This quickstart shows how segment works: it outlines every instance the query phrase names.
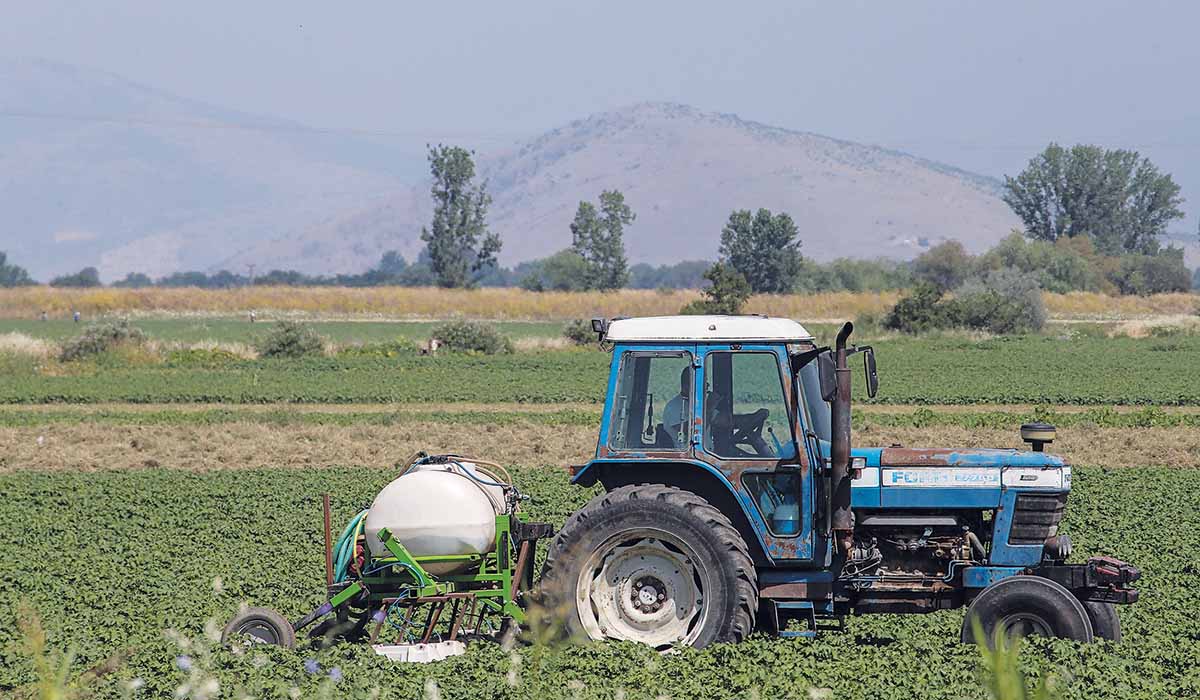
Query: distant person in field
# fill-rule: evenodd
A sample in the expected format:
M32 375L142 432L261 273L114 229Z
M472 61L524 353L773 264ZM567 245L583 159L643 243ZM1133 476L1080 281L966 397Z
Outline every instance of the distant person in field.
M79 323L81 318L81 315L79 311L75 310L74 312L73 310L73 320L75 323Z
M48 315L47 313L44 309L40 314L40 320L44 322L48 320Z

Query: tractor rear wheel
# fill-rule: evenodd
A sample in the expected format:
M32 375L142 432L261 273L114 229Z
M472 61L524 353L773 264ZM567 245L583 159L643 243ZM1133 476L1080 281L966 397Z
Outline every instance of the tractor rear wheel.
M281 614L269 608L251 607L245 609L233 618L223 630L221 639L223 643L243 642L249 644L271 644L293 649L296 645L296 635L291 623Z
M664 485L643 484L622 487L596 497L570 518L551 543L540 581L541 601L551 616L565 624L565 632L578 638L632 640L663 650L679 645L702 647L715 642L737 642L751 633L758 604L756 573L744 541L727 517L697 494Z
M1092 642L1094 637L1091 621L1082 603L1068 590L1052 580L1032 575L1019 575L1005 578L984 589L969 606L960 635L964 643L976 643L972 620L978 619L987 642L990 646L998 629L1007 637L1043 636L1068 639L1083 642Z

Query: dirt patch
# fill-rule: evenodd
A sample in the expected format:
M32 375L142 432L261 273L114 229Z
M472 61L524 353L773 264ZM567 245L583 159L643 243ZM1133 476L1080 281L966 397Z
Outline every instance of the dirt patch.
M350 465L389 467L418 451L474 453L506 464L563 466L581 463L595 453L596 429L589 426L548 426L531 423L458 425L420 421L387 426L269 425L251 422L234 422L217 426L54 424L0 429L0 470L92 470L158 468L198 470L272 467L287 468L315 468ZM1073 464L1108 467L1159 466L1200 469L1200 430L1189 428L1102 428L1083 426L1061 431L1051 451L1067 456ZM920 428L870 426L855 433L858 444L884 446L899 442L907 446L1023 447L1014 431L943 426Z

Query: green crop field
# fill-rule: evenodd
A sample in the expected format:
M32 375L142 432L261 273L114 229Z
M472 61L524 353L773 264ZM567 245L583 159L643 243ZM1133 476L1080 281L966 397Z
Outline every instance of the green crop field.
M46 364L33 357L0 355L0 373L7 379L0 387L0 403L94 403L98 402L183 403L196 402L255 403L598 402L603 401L609 354L593 350L541 350L489 357L444 354L434 358L406 354L395 357L324 357L295 360L257 359L135 358L109 357L93 362ZM953 338L889 338L873 343L878 353L881 389L876 402L900 404L982 404L993 403L1198 405L1200 394L1200 336L1191 335L1168 338L1115 338L1038 336L976 340Z
M835 698L982 698L979 651L956 643L962 612L850 618L844 631L802 641L756 636L745 643L660 656L630 644L500 646L474 643L465 656L428 666L396 664L352 644L325 650L224 650L206 635L245 602L273 606L294 618L321 602L322 572L319 493L333 492L339 521L364 506L393 473L388 466L415 449L466 443L500 456L534 498L528 515L558 524L591 494L569 486L561 468L592 451L611 355L591 349L527 349L501 356L344 353L296 360L246 359L220 352L177 350L175 344L248 343L267 328L237 319L139 319L159 347L153 351L115 352L80 362L61 362L45 352L0 351L0 529L0 561L0 697L25 696L37 673L18 619L40 617L52 650L75 653L70 678L108 660L115 671L90 684L81 697L170 697L183 686L219 681L220 697L380 697L810 698L829 690ZM882 391L873 407L859 397L853 421L862 443L1015 444L1017 424L1036 417L1061 428L1056 450L1078 459L1065 528L1075 542L1077 560L1103 553L1143 566L1142 600L1121 610L1125 641L1119 645L1037 640L1027 643L1022 662L1031 677L1056 676L1066 698L1200 698L1200 641L1195 622L1200 554L1200 441L1200 335L1110 339L1096 329L1060 330L1042 336L978 339L959 336L858 338L878 351ZM315 322L325 338L340 346L427 338L431 322ZM58 342L79 330L73 323L6 321L0 328ZM515 339L557 339L560 323L511 323L499 327ZM828 343L832 326L814 329Z
M263 314L255 324L244 318L212 317L152 318L137 319L133 322L151 337L162 341L188 343L207 341L251 343L268 332L271 326L271 317ZM324 337L335 343L361 343L384 342L400 338L425 341L439 321L421 321L325 320L312 323ZM83 325L62 318L44 321L15 319L0 319L0 333L21 333L31 337L60 341L79 333ZM521 321L502 321L495 324L503 333L515 339L539 337L557 337L564 326L561 322Z
M97 697L120 697L125 682L141 678L140 697L167 697L196 674L218 678L223 696L285 697L293 687L304 697L320 697L330 669L340 669L337 697L366 697L373 687L384 697L421 698L432 678L443 698L514 697L809 697L808 688L830 688L835 698L979 698L978 651L956 643L961 610L921 616L875 616L849 619L845 633L830 632L813 641L756 637L745 643L663 656L625 643L556 648L518 647L516 656L486 642L471 646L466 656L428 666L389 663L363 646L342 645L324 651L261 649L238 655L204 640L204 622L225 620L242 601L273 606L294 617L321 603L322 576L319 493L335 492L337 515L344 517L365 504L389 478L390 471L349 466L318 470L258 470L193 473L159 470L71 473L14 472L0 475L0 527L9 535L0 540L5 575L0 580L0 691L33 681L31 661L22 653L13 618L21 602L39 610L51 641L73 647L80 670L121 651L129 654L116 671L92 687ZM1200 572L1200 470L1080 468L1064 528L1076 542L1077 557L1109 553L1143 566L1142 601L1121 610L1125 642L1084 646L1058 641L1032 641L1025 659L1033 675L1058 674L1068 698L1176 698L1200 696L1200 640L1194 623L1200 600L1195 581ZM559 523L589 495L568 485L561 469L527 466L514 475L536 497L528 515ZM308 674L305 661L313 660L322 670ZM186 640L162 630L176 629Z

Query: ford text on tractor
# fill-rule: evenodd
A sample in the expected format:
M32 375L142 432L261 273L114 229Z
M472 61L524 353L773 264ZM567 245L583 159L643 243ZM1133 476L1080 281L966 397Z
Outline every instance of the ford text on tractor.
M512 633L535 600L578 638L635 640L660 649L739 641L759 628L785 636L811 635L856 613L921 613L967 606L962 639L971 642L976 619L987 634L1041 635L1084 641L1121 638L1115 605L1136 602L1137 568L1109 557L1068 564L1072 544L1058 531L1072 483L1068 462L1043 450L1054 438L1054 427L1038 423L1021 426L1032 451L851 446L849 357L862 355L869 397L878 387L874 350L847 345L853 325L842 326L833 348L823 347L796 321L755 316L686 316L593 321L593 328L613 355L595 457L572 471L573 482L605 490L571 516L551 542L536 589L532 574L538 543L554 534L548 524L522 522L521 495L501 464L457 455L416 455L334 541L326 498L326 603L293 621L268 608L245 608L226 626L225 639L294 646L301 631L319 639L367 640L383 655L407 661L428 661L463 652L463 640Z
M1033 450L885 447L851 447L851 355L862 355L868 396L875 396L878 383L873 349L847 346L853 324L843 325L832 348L818 346L803 326L791 320L751 316L687 316L593 321L593 328L612 349L611 374L595 458L572 471L575 484L601 484L605 491L568 519L551 544L540 583L543 600L576 635L640 641L659 648L739 641L758 627L784 635L808 635L853 613L921 613L968 606L961 638L973 640L973 617L987 634L1042 635L1084 641L1121 638L1115 605L1136 602L1138 569L1110 557L1069 564L1071 541L1057 532L1071 489L1071 466L1042 448L1055 439L1052 425L1023 425L1022 436Z

